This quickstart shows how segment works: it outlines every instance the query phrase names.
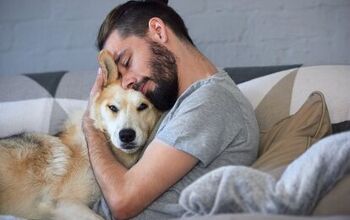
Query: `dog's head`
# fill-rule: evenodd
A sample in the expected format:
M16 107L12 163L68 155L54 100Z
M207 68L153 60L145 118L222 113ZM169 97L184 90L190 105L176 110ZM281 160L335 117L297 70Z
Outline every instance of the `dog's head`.
M90 110L90 117L95 121L95 127L105 132L109 138L114 147L126 153L133 153L138 151L144 146L160 115L160 113L143 94L132 89L125 90L121 87L121 83L117 67L110 53L106 50L102 50L99 55L99 64L103 74L106 74L106 78L104 86L101 92L95 97Z

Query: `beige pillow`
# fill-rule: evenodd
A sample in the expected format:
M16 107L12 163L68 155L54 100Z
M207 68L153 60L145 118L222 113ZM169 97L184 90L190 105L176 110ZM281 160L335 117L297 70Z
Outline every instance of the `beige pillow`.
M264 171L272 170L281 166L287 165L303 153L315 142L325 136L331 133L331 125L329 115L323 94L320 92L313 92L306 101L296 113L281 120L266 131L261 131L260 145L258 159L251 167Z

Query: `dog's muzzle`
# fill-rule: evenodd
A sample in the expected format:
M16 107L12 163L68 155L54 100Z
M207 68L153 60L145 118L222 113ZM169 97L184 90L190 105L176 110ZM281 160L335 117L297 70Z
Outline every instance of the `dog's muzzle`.
M132 149L136 147L136 145L132 142L134 141L136 137L136 133L135 130L127 128L128 129L122 129L119 133L119 138L122 143L122 145L121 147L125 149Z

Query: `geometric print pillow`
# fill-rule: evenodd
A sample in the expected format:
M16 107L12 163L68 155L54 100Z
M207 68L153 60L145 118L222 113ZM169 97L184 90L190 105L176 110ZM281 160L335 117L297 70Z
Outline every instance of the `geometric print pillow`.
M302 67L290 69L260 77L237 85L252 104L255 111L260 131L265 131L281 120L295 113L303 104L311 93L315 91L319 91L323 93L329 112L333 133L341 132L346 130L350 130L350 65L333 65L329 66L318 66Z
M0 75L0 137L4 137L23 132L28 132L32 131L53 134L57 133L62 126L68 114L77 110L86 108L87 102L91 87L97 74L92 71L88 72L72 72L62 71L60 72L53 72L33 74Z

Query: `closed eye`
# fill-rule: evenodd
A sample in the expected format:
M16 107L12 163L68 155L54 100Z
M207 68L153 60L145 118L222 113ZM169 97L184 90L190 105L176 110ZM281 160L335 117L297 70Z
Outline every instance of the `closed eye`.
M131 61L131 57L128 52L127 50L124 50L120 52L117 56L115 60L116 65L119 67L120 64L120 67L127 68L130 66Z
M120 110L114 105L108 105L108 107L112 112L116 113Z
M123 66L126 68L130 67L129 66L129 59L127 59L127 60L123 62Z
M137 109L138 111L142 111L148 108L148 105L144 103L141 103Z

